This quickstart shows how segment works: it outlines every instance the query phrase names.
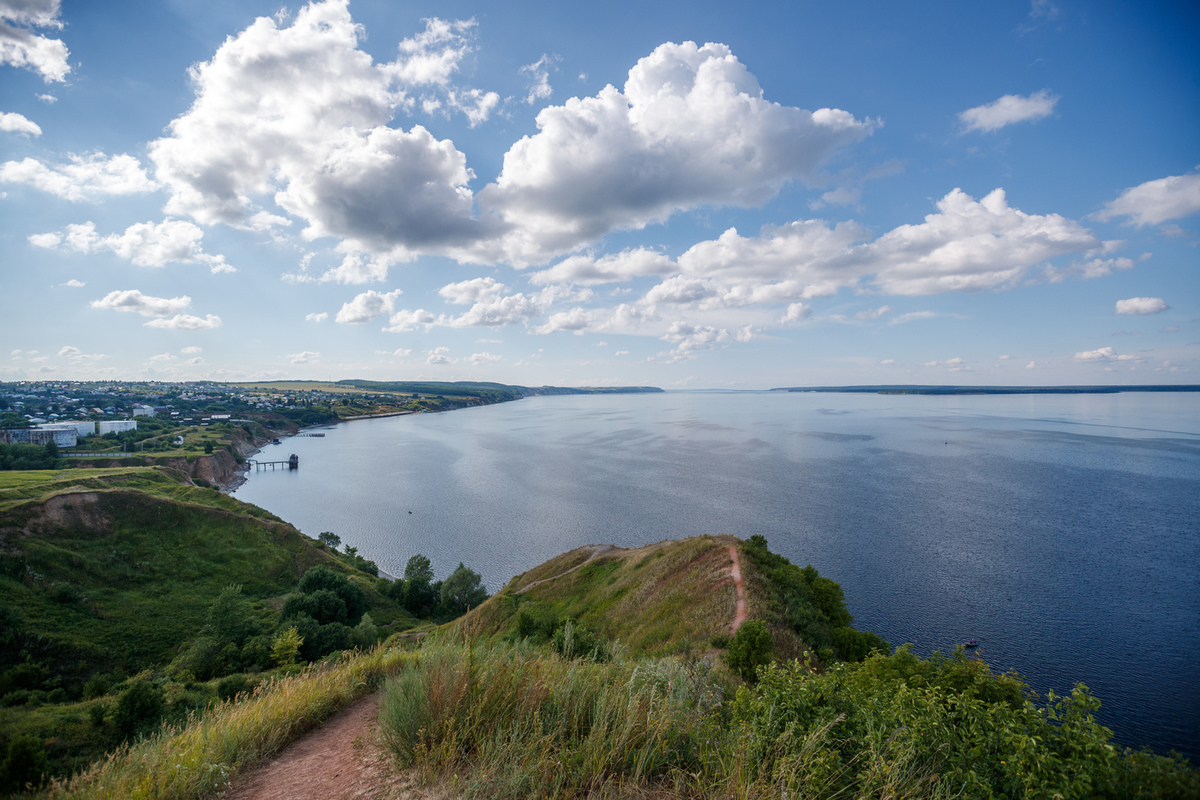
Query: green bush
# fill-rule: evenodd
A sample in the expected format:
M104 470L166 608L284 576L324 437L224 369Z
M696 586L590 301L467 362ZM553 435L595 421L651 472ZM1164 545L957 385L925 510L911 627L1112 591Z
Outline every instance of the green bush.
M773 649L771 636L764 622L756 619L744 623L738 630L730 641L726 655L727 662L731 670L747 681L752 682L756 680L757 667L770 663Z
M120 697L113 715L113 720L119 730L127 737L147 730L156 724L161 717L164 706L164 697L162 689L147 681L138 681L123 692Z

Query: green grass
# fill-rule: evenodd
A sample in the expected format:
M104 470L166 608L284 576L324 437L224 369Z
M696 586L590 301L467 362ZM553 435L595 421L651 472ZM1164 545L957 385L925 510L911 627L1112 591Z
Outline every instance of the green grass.
M615 548L593 558L592 548L581 548L565 553L513 579L504 589L459 623L491 638L513 634L516 614L523 608L566 618L575 618L604 637L649 655L664 655L729 634L737 597L730 573L729 545L741 546L739 540L730 536L704 536L680 541L669 541L630 550ZM523 592L517 591L537 581L543 581ZM748 560L742 557L743 571Z

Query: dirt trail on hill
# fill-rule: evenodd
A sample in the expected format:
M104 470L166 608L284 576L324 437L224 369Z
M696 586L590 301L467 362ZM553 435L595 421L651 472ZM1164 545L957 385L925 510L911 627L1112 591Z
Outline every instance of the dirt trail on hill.
M736 591L736 602L735 613L731 628L731 635L735 634L745 621L746 615L745 587L741 572L739 555L736 545L732 544L727 546L732 561L731 576L734 582Z
M275 758L261 764L236 780L221 800L448 800L448 794L418 788L412 774L393 771L391 757L379 741L376 718L382 696L380 692L357 701L326 721L323 725L289 746Z
M602 555L617 549L614 545L595 545L589 546L592 550L592 555L585 561L573 567L555 575L532 582L516 590L516 593L523 593L536 586L549 581L554 580L581 568Z

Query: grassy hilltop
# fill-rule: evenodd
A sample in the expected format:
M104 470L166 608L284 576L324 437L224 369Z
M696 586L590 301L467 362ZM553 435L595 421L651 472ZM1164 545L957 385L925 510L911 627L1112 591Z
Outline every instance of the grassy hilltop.
M630 549L601 545L575 549L515 577L497 595L462 594L471 611L440 627L416 620L437 593L418 562L409 581L380 579L355 553L335 553L262 510L190 483L179 473L161 468L0 474L0 599L4 609L0 672L0 773L55 776L38 797L201 798L215 796L246 770L357 698L383 688L379 727L397 766L454 797L508 798L1043 797L1200 797L1200 774L1181 759L1121 751L1092 716L1098 702L1081 686L1067 698L1036 698L1015 675L997 675L963 652L922 660L854 627L837 583L772 553L762 537L705 536ZM745 625L730 631L739 606L734 561L743 577Z

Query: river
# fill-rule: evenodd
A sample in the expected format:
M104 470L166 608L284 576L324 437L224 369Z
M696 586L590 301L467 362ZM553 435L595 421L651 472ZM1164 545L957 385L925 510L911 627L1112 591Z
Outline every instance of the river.
M270 510L312 536L329 529L391 574L401 574L410 555L424 553L442 578L461 561L481 572L490 590L560 552L591 542L628 546L707 533L766 536L772 550L841 583L856 625L925 653L976 638L993 668L1018 670L1037 693L1064 693L1081 680L1104 702L1099 716L1122 744L1177 750L1200 762L1200 394L940 396L756 392L553 396L443 413L358 421L329 428L324 438L295 438L267 448L264 456L299 454L300 470L251 473L235 496Z

